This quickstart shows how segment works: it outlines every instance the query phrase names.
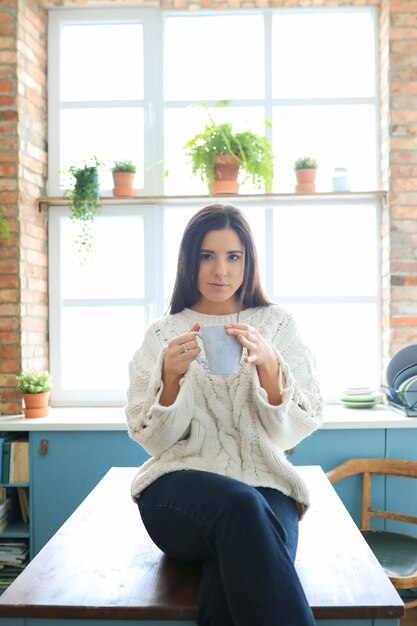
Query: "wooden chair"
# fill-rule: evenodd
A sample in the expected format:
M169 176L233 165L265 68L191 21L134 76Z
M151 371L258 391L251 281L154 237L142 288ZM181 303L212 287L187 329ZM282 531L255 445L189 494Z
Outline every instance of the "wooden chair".
M382 530L370 530L370 517L376 517L417 524L417 517L375 509L371 509L371 475L397 476L417 478L417 461L409 461L390 459L368 458L350 459L326 473L331 483L352 475L363 474L361 521L361 532L396 589L411 589L417 586L417 536ZM405 602L406 608L417 607L417 599Z

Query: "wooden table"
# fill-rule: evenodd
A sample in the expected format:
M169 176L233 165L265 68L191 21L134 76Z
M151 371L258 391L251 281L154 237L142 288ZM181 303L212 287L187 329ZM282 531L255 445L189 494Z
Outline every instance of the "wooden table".
M199 566L175 561L164 556L152 543L142 525L137 508L130 498L130 484L137 468L112 468L80 506L0 598L0 626L71 626L77 624L112 626L140 622L141 626L183 626L195 624ZM297 468L309 484L313 504L300 525L300 537L296 566L317 622L329 626L397 626L404 612L403 603L370 550L320 467L310 466Z

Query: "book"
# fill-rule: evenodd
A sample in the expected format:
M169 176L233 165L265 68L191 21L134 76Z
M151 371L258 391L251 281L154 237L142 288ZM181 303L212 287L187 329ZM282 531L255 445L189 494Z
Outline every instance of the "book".
M7 498L1 502L0 503L0 518L1 518L10 510L11 506L11 502L10 498Z
M3 450L3 446L5 439L4 437L0 437L0 459L2 459ZM0 463L0 482L2 482L2 463Z
M22 483L29 482L29 444L28 440L17 440L11 442L10 461L10 468L9 483Z
M0 516L6 509L7 511L10 507L10 497L6 497L1 501L0 502Z
M11 433L1 432L0 435L0 461L2 461L3 455L3 449L5 442L9 442L13 438L13 434ZM3 482L7 482L4 480L3 473L3 464L4 463L0 462L0 483Z
M22 519L25 524L29 521L29 509L28 492L26 488L22 487L18 487L17 490L20 508Z
M2 464L2 482L7 484L9 482L10 470L10 455L11 441L4 441L3 445Z

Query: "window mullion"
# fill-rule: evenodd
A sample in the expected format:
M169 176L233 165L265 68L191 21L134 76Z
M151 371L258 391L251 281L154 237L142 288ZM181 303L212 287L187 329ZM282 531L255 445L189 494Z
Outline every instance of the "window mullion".
M164 163L163 146L164 126L163 103L163 18L162 12L152 11L145 23L144 34L144 86L145 98L144 165L145 189L149 195L161 195L163 191L163 177Z

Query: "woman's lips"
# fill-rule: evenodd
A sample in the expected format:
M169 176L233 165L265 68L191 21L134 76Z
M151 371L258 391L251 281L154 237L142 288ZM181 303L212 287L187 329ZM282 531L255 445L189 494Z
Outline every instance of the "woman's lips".
M222 287L226 287L230 286L228 284L220 283L209 283L210 286L215 287L221 288Z

